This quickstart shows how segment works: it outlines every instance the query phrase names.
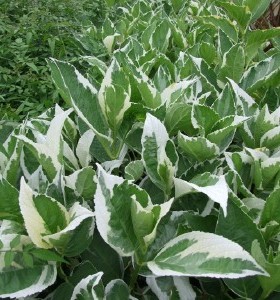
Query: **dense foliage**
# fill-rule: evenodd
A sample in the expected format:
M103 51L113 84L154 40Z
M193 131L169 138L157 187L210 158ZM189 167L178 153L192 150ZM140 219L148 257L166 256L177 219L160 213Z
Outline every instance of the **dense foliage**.
M46 62L46 58L53 57L65 60L70 60L78 57L86 52L77 39L79 34L86 30L93 25L99 26L107 12L106 6L103 1L95 1L83 0L78 2L73 0L57 1L52 0L44 1L34 0L30 1L20 0L14 0L10 1L0 0L0 35L1 39L0 56L0 92L1 118L7 113L7 118L19 119L25 117L27 113L32 116L37 115L53 105L60 100L57 93L53 87L52 82ZM95 51L91 48L91 53L97 53L99 50L97 45Z
M3 124L0 133L2 143L0 147L0 217L2 221L0 232L0 297L27 297L32 295L32 299L242 299L278 299L280 290L280 131L279 84L280 62L279 42L280 28L252 30L251 26L265 11L271 1L238 0L233 2L223 1L178 0L154 1L141 0L120 8L114 12L115 19L106 19L101 30L86 30L80 40L85 48L102 41L107 52L103 59L93 54L82 59L90 67L82 74L73 64L52 58L48 61L53 80L67 108L63 110L58 104L39 116L30 119L17 126L9 123ZM268 42L273 46L268 52L266 47Z

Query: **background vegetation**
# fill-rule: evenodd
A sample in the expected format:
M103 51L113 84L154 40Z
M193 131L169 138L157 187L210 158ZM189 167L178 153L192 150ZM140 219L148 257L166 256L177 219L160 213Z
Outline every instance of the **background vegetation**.
M0 0L0 38L1 42L0 51L0 100L1 110L0 117L5 116L10 119L20 119L25 117L27 113L30 115L35 115L50 107L55 103L59 102L59 97L57 92L54 88L50 77L50 73L46 63L46 58L53 57L63 60L69 61L83 54L87 53L87 50L94 52L93 48L86 50L79 42L77 38L84 31L103 22L104 17L107 11L104 1L99 0L95 1L85 0L78 1L72 0L65 0L61 1L51 0L46 1L34 0L29 1L21 0L14 0L10 1Z

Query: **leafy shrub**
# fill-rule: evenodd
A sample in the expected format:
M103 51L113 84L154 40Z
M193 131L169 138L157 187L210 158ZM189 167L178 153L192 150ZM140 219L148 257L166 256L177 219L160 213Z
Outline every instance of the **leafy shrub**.
M1 297L26 297L30 295L42 299L192 299L242 298L261 299L279 296L280 276L280 255L279 242L280 118L278 104L277 76L280 64L276 41L273 51L264 52L266 40L279 36L279 28L251 32L250 26L266 8L267 1L254 2L247 0L231 3L216 1L202 3L198 1L144 1L122 8L115 22L106 19L102 32L102 39L110 57L106 64L95 56L83 58L91 65L86 78L70 63L54 59L48 60L54 82L69 108L65 111L57 105L41 115L15 127L11 124L2 125L0 156L1 179L0 190L1 242L0 287ZM85 45L91 45L89 30L83 40Z
M6 111L0 114L8 113L8 117L16 119L25 117L27 113L34 116L52 106L55 102L59 102L58 93L54 91L53 86L46 63L46 58L53 57L66 60L70 60L80 55L85 52L74 36L86 29L93 23L97 25L103 20L103 15L106 11L102 1L91 1L85 0L77 2L72 0L62 1L32 1L14 0L12 1L1 1L0 10L0 29L1 37L0 58L0 97L1 105Z

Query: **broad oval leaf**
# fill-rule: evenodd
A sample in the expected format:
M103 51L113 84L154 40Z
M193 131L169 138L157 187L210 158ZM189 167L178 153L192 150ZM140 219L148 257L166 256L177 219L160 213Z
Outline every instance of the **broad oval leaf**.
M271 157L261 162L260 165L262 175L262 179L263 187L265 187L272 184L273 180L278 173L279 173L280 165L280 157L278 156L274 156L276 157Z
M61 141L62 131L64 123L67 118L72 111L72 109L68 109L67 111L61 111L54 117L50 123L48 130L45 136L41 136L38 138L39 142L35 142L23 135L19 135L18 139L24 142L24 143L30 150L35 156L38 161L42 166L45 171L47 176L50 181L54 180L54 179L58 172L60 172L62 167L62 155L63 151Z
M103 114L107 122L112 130L116 132L123 120L125 112L130 108L131 104L130 102L131 90L129 79L124 70L119 65L117 61L114 58L111 64L106 73L101 85L98 95L98 100Z
M155 185L156 185L168 195L172 189L173 183L173 177L175 174L177 169L178 155L176 151L175 146L173 142L169 137L165 127L158 119L150 114L147 115L144 125L143 134L141 139L142 147L142 159L146 170L148 175Z
M24 178L22 178L19 199L20 207L23 217L26 229L33 243L40 248L48 249L55 247L60 252L67 256L73 256L78 254L87 247L93 234L94 226L94 213L91 211L83 207L77 202L72 206L68 212L64 206L54 199L45 195L41 195L34 192L32 190L25 182Z
M45 226L45 222L43 218L39 213L37 209L33 200L33 196L34 194L32 190L26 183L22 176L19 197L19 203L21 211L24 221L27 232L33 243L37 246L41 248L47 249L53 247L47 243L42 239L42 235L49 233Z
M238 39L238 32L236 26L234 26L234 23L228 19L217 15L211 15L207 16L203 16L198 18L203 22L207 24L210 24L220 29L235 43L237 43Z
M70 175L68 176L64 176L65 183L65 187L66 186L73 190L74 194L78 196L82 196L85 200L92 200L96 189L96 184L94 181L95 172L92 167L86 167L76 171Z
M237 112L237 114L245 116L251 116L255 114L258 110L258 107L256 103L253 98L249 95L237 84L232 80L228 79L230 83L233 93L235 97Z
M52 58L49 62L52 74L52 78L64 100L73 107L78 116L82 119L97 136L102 144L106 146L110 145L111 141L108 127L101 112L101 110L97 98L97 90L87 79L80 74L76 68L68 63L59 61Z
M160 205L153 205L147 192L137 186L122 178L106 173L98 164L97 181L97 190L94 198L97 228L104 241L110 245L114 249L122 256L131 256L140 244L143 250L154 240L156 233L156 229L160 220L168 213L173 202L173 198Z
M104 296L104 291L101 279L103 272L99 272L95 274L87 276L87 277L82 279L75 287L72 295L70 300L95 299L93 300L102 299Z
M233 115L236 113L236 107L232 92L231 91L229 84L227 83L224 88L222 92L219 97L214 102L211 107L219 114L220 118L223 118L228 116Z
M240 84L243 89L249 92L253 92L262 87L271 87L269 86L275 87L279 85L279 81L278 79L280 75L280 53L277 53L261 61L254 65L250 68L244 73Z
M207 91L208 92L210 91L214 94L212 95L218 96L217 77L217 75L215 73L205 61L201 58L195 57L190 55L191 60L193 64L198 75L199 77L200 75L204 84L203 85Z
M90 243L94 232L94 228L95 224L94 219L95 214L90 210L82 206L77 202L75 202L68 212L68 216L69 220L67 226L61 230L55 233L44 236L43 240L53 247L57 249L58 252L62 253L66 256L70 257L78 255L86 249Z
M260 230L254 222L244 210L241 205L243 204L242 202L238 203L233 197L229 197L227 209L228 216L224 217L222 211L220 211L217 224L215 233L223 236L237 243L243 247L247 251L250 253L253 241L256 240L260 243L262 249L265 253L266 248L263 237Z
M220 150L218 146L210 141L203 137L189 137L185 135L184 135L179 132L178 137L178 144L179 146L183 151L187 158L196 162L203 162L203 161L212 159L216 157L220 154Z
M17 298L26 297L42 291L47 288L55 282L57 275L57 271L55 263L50 263L52 264L37 266L29 269L25 269L25 268L7 271L0 274L0 297L3 298L9 297L12 298Z
M265 147L271 150L272 150L280 146L280 126L278 126L268 131L261 137L260 144L261 147Z
M244 70L245 64L245 57L244 48L239 44L235 44L229 51L224 54L222 63L218 76L219 80L223 81L224 83L226 82L226 78L230 78L236 82L240 82L239 81L242 76Z
M204 174L197 176L190 182L182 180L183 179L174 178L175 190L175 197L177 198L183 195L196 192L200 192L206 194L211 200L220 204L223 210L225 217L227 213L228 188L228 187L224 176L216 176L209 173L204 173Z
M256 146L260 146L263 139L272 138L273 138L274 132L275 131L269 132L272 130L278 125L273 119L273 118L269 112L268 106L266 105L259 111L260 112L255 114L255 121L253 125L254 138L255 140Z
M251 20L251 15L252 17L250 10L244 6L238 5L232 2L221 1L217 1L217 5L223 7L227 12L227 13L232 19L237 21L243 31L245 31L247 28Z
M105 292L106 300L124 300L129 299L130 292L128 287L124 281L120 279L115 279L117 280L113 280L108 283L105 289Z
M123 178L106 173L104 169L98 164L97 177L97 187L94 199L97 229L104 240L107 243L122 256L131 256L136 248L137 240L133 230L131 215L131 197L135 197L135 193L139 195L146 204L149 200L147 194L142 191L136 186L131 187Z
M167 106L167 109L164 123L169 134L171 136L177 135L178 131L184 132L190 136L194 135L195 134L197 130L193 127L191 120L192 109L192 105L184 103L174 103L174 104Z
M169 108L171 104L175 104L181 96L185 94L188 89L191 89L194 84L199 80L196 76L195 78L191 79L185 79L181 81L174 83L171 84L167 87L161 92L161 97L162 103L165 103L167 108Z
M226 278L242 278L242 277L258 275L269 276L263 268L259 266L249 253L244 250L241 246L223 237L214 234L197 231L193 231L179 236L168 242L152 261L147 262L148 268L157 276L190 276L203 277Z
M205 136L210 133L215 123L219 121L219 116L215 111L215 110L208 106L204 105L199 105L195 104L197 105L193 105L192 112L192 125L196 128L198 128L201 135Z
M279 229L280 231L280 216L279 212L280 208L280 197L279 199L280 192L280 188L277 188L270 194L266 200L264 208L261 215L260 221L260 225L261 227L265 227L268 223L272 221L276 221L278 223Z
M41 261L37 261L33 266L33 260L31 256L31 262L29 265L29 258L27 261L26 256L30 257L25 249L33 244L28 236L13 234L6 234L2 231L0 238L0 297L3 298L9 297L10 298L16 298L25 297L42 291L54 283L56 279L57 273L56 264L53 262L45 263ZM13 254L7 257L8 253ZM3 229L1 225L1 230Z
M140 179L143 174L144 170L143 162L140 160L134 160L136 161L131 161L125 168L125 177L126 179L136 181Z
M236 128L246 121L248 119L247 117L237 116L229 116L222 119L215 124L213 128L213 132L207 135L207 139L211 142L214 143L218 146L219 146L221 152L223 152L231 143L234 137Z

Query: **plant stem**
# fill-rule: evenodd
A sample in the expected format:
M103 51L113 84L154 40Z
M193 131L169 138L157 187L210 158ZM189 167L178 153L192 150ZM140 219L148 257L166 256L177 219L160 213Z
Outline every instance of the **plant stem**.
M267 298L271 293L273 291L269 291L269 292L264 290L263 291L259 299L262 300L267 299Z
M133 270L131 277L129 286L130 290L131 291L132 291L137 281L139 271L141 267L139 264L136 264L136 266Z
M59 277L63 279L64 281L68 283L69 282L68 279L67 275L65 274L62 268L62 266L60 263L59 266L57 268L58 273Z

